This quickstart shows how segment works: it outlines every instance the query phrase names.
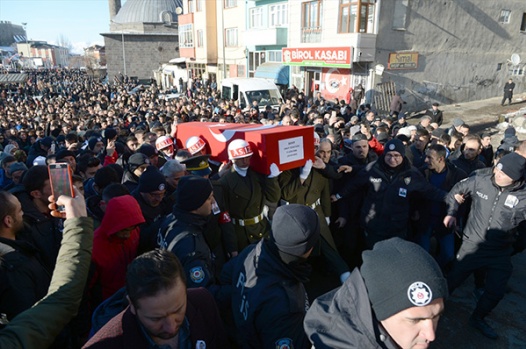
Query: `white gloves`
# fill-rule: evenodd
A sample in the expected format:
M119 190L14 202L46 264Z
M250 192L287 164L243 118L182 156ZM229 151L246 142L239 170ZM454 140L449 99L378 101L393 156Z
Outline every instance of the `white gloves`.
M277 177L282 173L279 170L278 166L274 163L273 162L270 166L270 175L269 173L268 178L273 178Z
M307 179L311 171L313 165L313 161L309 159L301 169L300 172L300 179L305 180Z

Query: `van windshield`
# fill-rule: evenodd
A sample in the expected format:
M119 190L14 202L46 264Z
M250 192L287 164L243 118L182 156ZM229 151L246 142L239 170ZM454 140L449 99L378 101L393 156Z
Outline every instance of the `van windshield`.
M278 104L279 95L277 90L257 90L253 91L246 91L246 94L249 104L252 105L253 101L257 101L259 106L260 107L268 105L274 105Z

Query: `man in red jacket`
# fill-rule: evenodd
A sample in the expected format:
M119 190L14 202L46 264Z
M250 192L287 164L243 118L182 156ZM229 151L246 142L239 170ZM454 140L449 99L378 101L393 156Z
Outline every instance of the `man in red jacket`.
M126 289L129 306L122 312L113 318L88 341L84 348L95 349L109 348L113 349L156 348L204 348L208 349L231 348L227 343L225 333L213 297L207 290L202 288L186 289L185 273L177 257L169 251L157 249L137 257L130 265L126 277Z
M135 198L130 195L124 195L110 200L107 205L104 217L100 226L94 233L94 238L92 260L92 276L88 283L90 294L90 306L94 308L102 301L108 298L125 285L125 281L126 269L136 256L139 242L139 225L145 222L138 203Z

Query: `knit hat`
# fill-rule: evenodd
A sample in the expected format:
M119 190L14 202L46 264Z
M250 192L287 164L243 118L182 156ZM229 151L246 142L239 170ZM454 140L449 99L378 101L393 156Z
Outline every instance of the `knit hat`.
M158 154L157 149L153 146L150 144L143 144L137 149L137 153L141 153L145 155L149 158L153 156Z
M362 253L363 263L360 271L364 280L372 307L378 320L382 321L408 308L426 306L434 300L440 298L446 298L448 294L447 283L438 265L431 255L415 243L409 242L399 238L393 238L376 243L373 249Z
M108 140L112 140L117 136L117 132L115 129L111 128L106 128L102 133L103 137Z
M40 140L40 143L45 146L45 147L50 148L52 143L54 142L53 138L48 136L49 137L45 137Z
M320 225L317 213L311 208L305 205L293 204L282 206L277 208L273 217L271 233L273 241L279 251L292 256L299 257L303 255L311 249L316 243L320 235Z
M67 156L71 156L75 158L76 156L77 155L73 152L64 148L62 149L60 149L56 154L56 159L59 160L63 159Z
M97 142L102 142L102 138L100 137L93 136L89 138L88 143L88 148L91 150L93 150Z
M405 147L402 141L398 139L395 138L387 142L384 147L384 154L389 153L387 152L395 151L399 153L403 156L405 156Z
M209 197L213 190L212 184L208 179L193 175L188 176L183 176L179 181L176 193L176 207L177 207L185 211L192 211L202 206Z
M516 130L513 126L509 126L504 132L504 138L510 137L512 136L516 136Z
M128 166L130 171L132 172L136 169L142 165L147 164L149 166L150 162L149 158L145 155L141 153L136 153L132 155L131 155L128 161Z
M23 170L22 171L28 170L27 166L23 163L19 162L15 162L9 166L9 173L13 174L15 172Z
M516 153L511 153L502 157L499 162L496 166L496 168L502 171L514 181L520 180L524 175L524 170L526 162L526 159L522 156Z
M166 189L166 181L164 175L154 166L148 166L146 170L143 172L139 178L138 192L146 193L150 193L156 191L161 191Z

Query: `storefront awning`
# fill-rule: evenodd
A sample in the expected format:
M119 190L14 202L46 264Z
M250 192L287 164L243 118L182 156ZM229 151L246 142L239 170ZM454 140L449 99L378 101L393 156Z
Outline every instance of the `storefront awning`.
M289 85L289 67L281 64L282 63L264 63L257 67L257 68L253 77L270 79L276 84L285 85Z

